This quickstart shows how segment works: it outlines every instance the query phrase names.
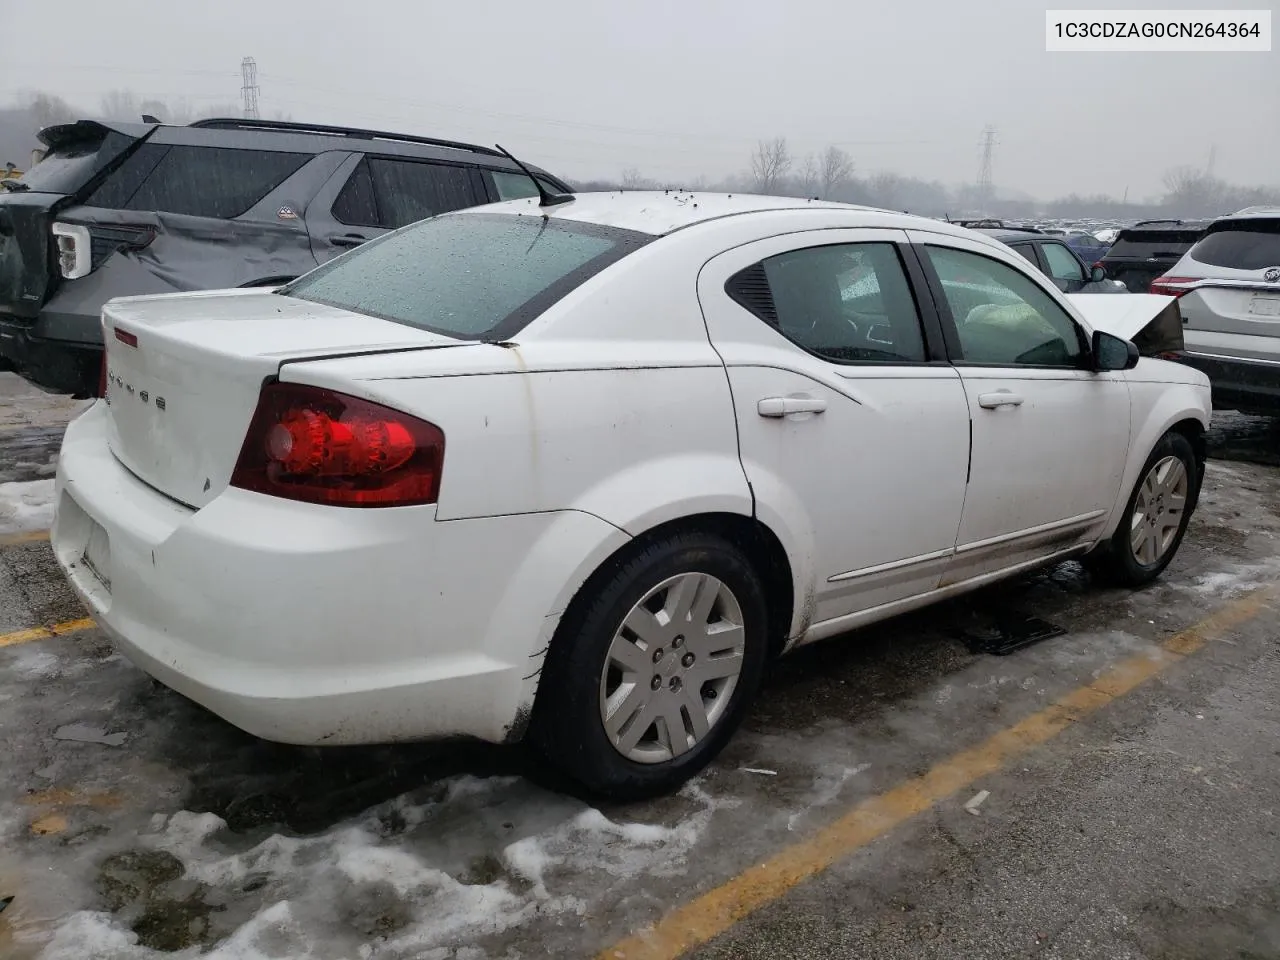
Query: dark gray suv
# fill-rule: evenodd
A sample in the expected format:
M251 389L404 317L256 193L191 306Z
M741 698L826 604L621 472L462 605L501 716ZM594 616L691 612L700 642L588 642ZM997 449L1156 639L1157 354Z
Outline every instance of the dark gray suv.
M102 353L100 307L110 297L282 283L388 230L446 211L501 200L537 195L536 187L515 163L496 150L452 141L358 129L241 119L208 119L186 126L81 121L42 130L47 155L20 180L0 180L0 365L49 390L87 397L97 392ZM544 171L530 168L551 192L568 192L566 184Z

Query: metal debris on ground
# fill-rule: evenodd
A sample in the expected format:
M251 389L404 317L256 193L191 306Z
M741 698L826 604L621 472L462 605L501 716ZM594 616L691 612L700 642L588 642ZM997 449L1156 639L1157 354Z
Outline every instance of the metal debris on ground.
M777 776L777 771L768 769L756 768L747 768L740 768L742 772L754 774L773 776Z
M124 732L107 734L104 728L91 726L83 724L69 724L59 728L54 732L53 737L58 740L101 744L114 747L122 746L129 735Z
M1040 641L1065 634L1065 628L1039 618L1011 611L1002 611L983 615L987 623L977 627L967 628L956 631L956 635L969 649L972 653L1004 656Z

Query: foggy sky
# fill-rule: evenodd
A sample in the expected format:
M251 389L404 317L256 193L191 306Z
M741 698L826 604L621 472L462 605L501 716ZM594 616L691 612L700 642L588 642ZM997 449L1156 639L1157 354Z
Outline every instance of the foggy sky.
M860 174L882 169L956 184L976 179L981 129L991 123L999 132L993 167L997 186L1047 199L1071 192L1104 192L1137 200L1161 192L1162 171L1179 164L1204 165L1216 144L1215 174L1235 183L1280 185L1280 53L1072 54L1044 52L1044 6L1024 0L550 0L421 0L222 0L204 5L184 0L9 2L0 29L0 94L43 88L91 110L106 90L124 87L144 97L185 97L196 106L239 102L241 57L257 59L262 116L284 111L297 120L370 126L502 145L568 178L618 177L627 166L665 182L744 171L755 140L784 134L797 155L835 141L853 156ZM1168 6L1159 3L1091 1L1074 5L1096 9ZM1228 3L1199 0L1194 8L1268 7L1276 0Z

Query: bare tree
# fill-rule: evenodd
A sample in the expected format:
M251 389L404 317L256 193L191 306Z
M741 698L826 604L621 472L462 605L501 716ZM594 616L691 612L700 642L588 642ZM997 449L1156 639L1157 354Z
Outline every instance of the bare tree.
M70 123L77 119L77 113L67 102L58 96L42 92L30 92L24 97L26 107L37 129L56 124Z
M634 167L628 167L622 171L621 184L623 189L628 190L639 190L643 189L647 186L647 182L638 169Z
M144 111L141 107L137 96L131 91L118 89L109 91L102 96L100 103L100 108L104 119L113 120L124 120L136 122Z
M1222 185L1203 169L1187 165L1173 168L1165 172L1163 179L1166 189L1165 204L1172 209L1194 215L1213 213L1220 194Z
M807 198L814 196L818 187L820 174L818 159L812 154L808 154L804 159L797 178L797 185L801 194Z
M791 168L792 160L785 137L776 137L770 140L759 140L751 158L751 171L754 189L758 192L767 194L777 192L783 179Z
M843 150L831 144L823 154L820 166L821 194L824 199L831 199L838 190L845 186L853 175L854 165L852 158Z

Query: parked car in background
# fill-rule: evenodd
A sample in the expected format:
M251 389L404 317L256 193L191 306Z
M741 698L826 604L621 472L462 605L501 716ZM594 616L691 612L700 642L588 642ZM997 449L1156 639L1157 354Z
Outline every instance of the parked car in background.
M1083 231L1065 233L1063 238L1066 243L1079 258L1090 267L1099 262L1109 249L1111 245L1102 241L1093 234Z
M47 128L39 135L49 151L21 180L5 181L0 191L0 364L53 391L88 397L98 388L102 354L100 308L110 297L216 288L266 286L282 283L384 232L444 211L537 193L532 182L511 160L491 148L425 137L352 128L241 119L207 119L185 126L85 121ZM531 168L555 192L568 187L544 171Z
M1114 243L1099 260L1108 279L1122 282L1131 292L1142 293L1149 291L1151 282L1169 270L1201 236L1209 221L1149 220L1121 229Z
M512 742L527 734L553 762L596 792L627 798L671 789L719 753L747 711L773 656L1067 557L1080 556L1105 578L1131 586L1152 582L1175 555L1200 492L1210 397L1203 373L1141 355L1130 338L1170 301L1163 297L1066 297L1032 265L993 239L924 218L792 198L623 192L516 201L441 215L380 238L278 289L121 298L106 304L108 394L68 426L58 462L53 552L81 600L130 659L157 678L250 732L273 740L317 745L460 736Z
M1100 268L1088 265L1067 242L1065 237L1043 233L1033 228L993 227L988 226L975 228L980 232L1009 246L1051 278L1063 293L1090 293L1107 294L1128 292L1123 284L1107 279Z
M1215 405L1250 412L1280 414L1280 207L1254 207L1212 222L1199 240L1168 271L1151 285L1151 292L1176 296L1184 321L1185 361L1211 377Z

